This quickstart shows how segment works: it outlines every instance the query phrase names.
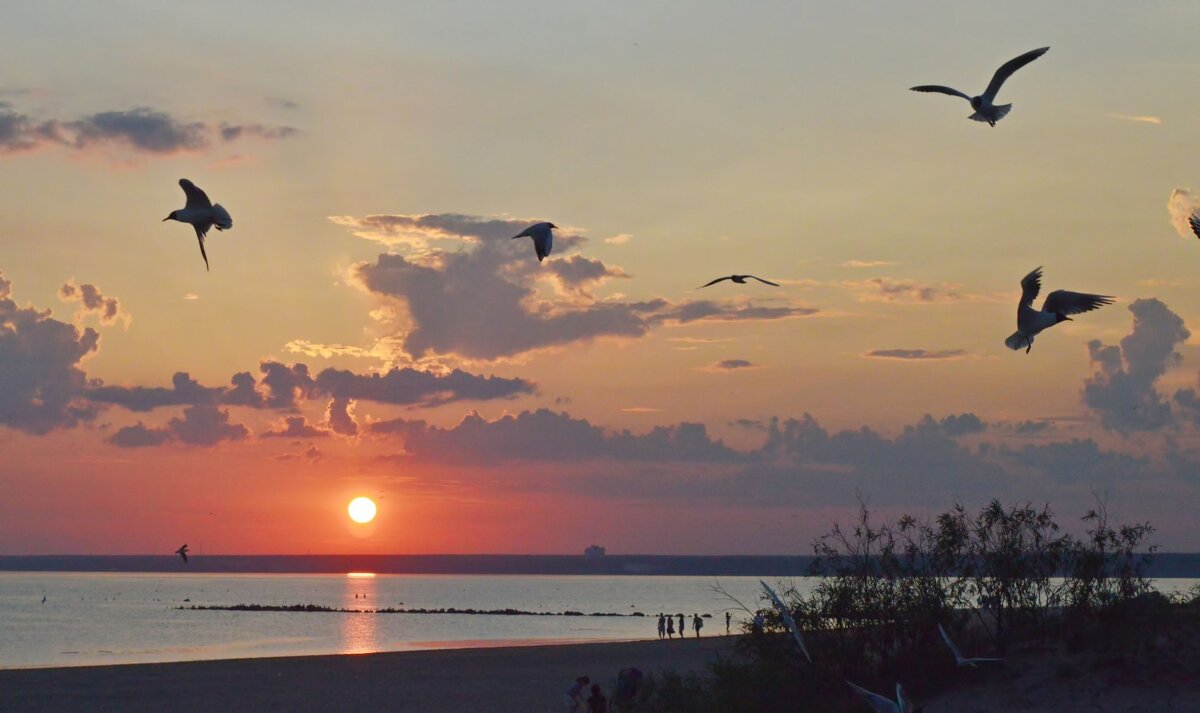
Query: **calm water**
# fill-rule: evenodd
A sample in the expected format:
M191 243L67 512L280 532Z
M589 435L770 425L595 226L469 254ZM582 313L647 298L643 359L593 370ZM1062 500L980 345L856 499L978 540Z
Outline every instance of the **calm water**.
M0 572L0 668L88 665L386 651L564 641L624 640L656 637L656 617L585 617L200 611L178 610L177 606L250 604L283 605L310 603L335 608L368 609L391 607L430 608L516 609L539 612L685 612L711 613L702 633L713 636L724 632L724 610L734 608L735 623L745 615L712 587L717 583L749 606L756 606L759 578L747 577L376 575L225 575ZM1160 592L1185 591L1200 582L1193 579L1159 580ZM788 581L804 591L814 580L799 577Z

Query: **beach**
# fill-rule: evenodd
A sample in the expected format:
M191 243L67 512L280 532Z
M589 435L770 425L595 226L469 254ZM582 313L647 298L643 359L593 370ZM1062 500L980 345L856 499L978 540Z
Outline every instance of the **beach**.
M368 654L242 659L152 664L0 670L0 711L288 711L385 710L403 713L562 711L563 693L577 676L587 674L610 694L620 668L635 666L647 673L700 670L733 644L729 636L685 640L506 646Z

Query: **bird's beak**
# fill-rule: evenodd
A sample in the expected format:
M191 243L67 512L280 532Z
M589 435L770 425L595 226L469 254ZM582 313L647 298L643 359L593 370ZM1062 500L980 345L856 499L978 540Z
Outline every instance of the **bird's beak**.
M162 222L164 222L171 219L171 216L169 215L165 218L164 218Z
M1069 317L1065 317L1064 315L1064 320L1067 321L1073 321L1073 319Z

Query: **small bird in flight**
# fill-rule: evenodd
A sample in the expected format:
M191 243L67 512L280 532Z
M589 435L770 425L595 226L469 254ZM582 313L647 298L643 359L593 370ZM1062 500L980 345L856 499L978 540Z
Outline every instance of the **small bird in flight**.
M552 229L559 227L550 222L539 222L528 227L511 239L516 239L524 237L532 237L535 249L539 262L543 261L550 253L552 248Z
M896 701L892 701L880 695L867 690L853 683L845 681L851 688L863 697L876 713L919 713L920 709L914 709L912 702L905 697L902 687L898 682L896 689Z
M199 189L189 179L180 179L179 184L185 193L186 199L185 209L172 211L163 221L172 220L192 224L195 230L201 252L208 271L209 265L205 249L205 238L210 228L215 227L219 230L226 230L232 228L232 219L228 211L219 204L213 204L203 190Z
M704 288L725 280L730 280L737 284L745 284L747 278L753 279L767 285L779 287L779 284L751 275L738 275L734 275L724 276L713 280L697 289Z
M977 663L992 662L1002 662L1003 658L981 658L977 657L969 658L964 658L959 650L940 623L938 629L944 641L956 660L956 665L960 667L966 666L977 667Z
M174 552L181 557L184 563L187 563L188 559L187 550L188 552L188 545L184 544L178 549Z
M911 91L924 92L936 92L967 99L975 112L967 118L982 122L986 122L991 126L1008 114L1011 109L1011 104L997 105L993 103L1003 83L1017 70L1041 56L1048 51L1050 47L1043 47L1025 53L1003 64L995 73L990 83L981 95L971 97L961 91L941 85L923 85L912 87Z
M1021 280L1022 292L1017 315L1017 331L1005 340L1005 345L1011 349L1018 350L1024 346L1027 354L1031 349L1035 336L1044 330L1064 321L1071 321L1070 315L1084 313L1112 303L1114 298L1109 296L1058 290L1050 293L1043 303L1041 310L1034 309L1032 305L1040 291L1041 285L1042 268L1038 267Z

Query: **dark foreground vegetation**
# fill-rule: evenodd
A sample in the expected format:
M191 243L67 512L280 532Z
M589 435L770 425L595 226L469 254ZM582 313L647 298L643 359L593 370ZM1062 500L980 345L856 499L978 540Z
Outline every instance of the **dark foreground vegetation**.
M743 637L732 654L712 664L706 674L683 677L669 673L646 681L638 710L666 713L733 711L862 711L870 708L845 685L848 680L890 697L899 681L918 703L955 689L1013 677L1018 660L1032 656L1048 657L1058 678L1068 679L1102 669L1108 683L1166 686L1199 681L1200 592L1170 599L1154 591L1144 571L1154 550L1151 524L1112 525L1102 503L1082 518L1082 535L1066 534L1049 509L1028 504L1006 507L996 500L974 513L959 505L927 523L908 516L877 526L864 505L852 527L837 526L814 543L813 574L826 575L808 595L785 586L780 591L804 637L814 662L805 660L770 604L763 604L764 629ZM1006 661L959 668L939 633L941 624L967 657L1004 657Z

